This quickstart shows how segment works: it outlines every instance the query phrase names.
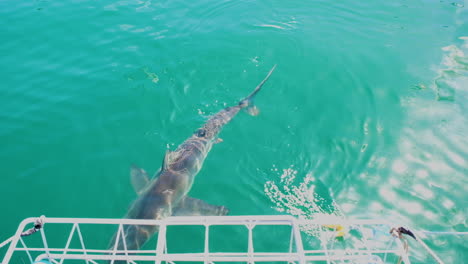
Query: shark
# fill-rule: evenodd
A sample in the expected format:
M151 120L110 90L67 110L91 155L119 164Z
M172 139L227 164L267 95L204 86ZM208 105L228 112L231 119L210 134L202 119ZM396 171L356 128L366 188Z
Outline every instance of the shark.
M186 140L173 151L167 148L161 167L151 180L146 171L136 166L132 166L130 170L131 183L139 196L130 206L125 218L132 219L153 219L160 220L172 216L215 215L219 216L228 214L229 210L224 206L212 205L201 200L188 196L195 179L213 145L221 141L218 135L224 126L230 122L243 108L251 115L258 115L259 111L254 103L254 99L257 94L276 68L275 64L266 76L248 96L239 101L237 105L224 108L212 116ZM116 242L117 232L113 238L109 247L120 250L136 250L142 247L158 230L157 225L124 225L123 236Z

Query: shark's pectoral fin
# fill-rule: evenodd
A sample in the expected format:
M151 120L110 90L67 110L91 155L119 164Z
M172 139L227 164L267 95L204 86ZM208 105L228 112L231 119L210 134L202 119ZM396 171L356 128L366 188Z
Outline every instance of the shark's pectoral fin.
M132 165L130 170L131 182L134 189L139 196L142 193L149 182L149 178L147 172L143 169L140 168L134 165Z
M178 206L174 208L173 215L176 216L220 216L227 215L229 211L225 206L218 206L209 204L199 199L189 197L185 197L178 205Z

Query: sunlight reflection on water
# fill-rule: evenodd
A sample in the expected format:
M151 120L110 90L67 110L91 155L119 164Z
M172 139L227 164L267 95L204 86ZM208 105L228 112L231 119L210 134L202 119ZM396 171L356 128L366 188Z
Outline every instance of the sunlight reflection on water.
M268 181L265 185L265 191L277 210L295 215L301 218L316 218L324 214L330 214L342 217L379 217L394 220L398 223L404 223L426 229L453 231L467 228L467 212L466 200L468 189L467 171L468 141L464 133L468 130L468 119L463 109L468 98L468 55L468 38L459 38L465 42L460 46L452 45L442 48L445 53L438 74L429 86L432 90L420 90L425 95L435 92L436 98L428 96L416 96L403 100L403 105L408 113L398 144L399 153L384 155L373 154L366 169L358 174L353 184L335 197L321 197L313 191L317 180L310 172L300 183L294 184L295 176L299 173L292 168L284 169L279 182ZM456 249L450 248L445 237L443 243L437 243L438 239L434 240L435 246L446 255L456 254ZM332 199L324 204L320 199ZM421 254L420 261L425 258ZM321 175L315 175L319 180ZM320 186L325 189L329 187Z

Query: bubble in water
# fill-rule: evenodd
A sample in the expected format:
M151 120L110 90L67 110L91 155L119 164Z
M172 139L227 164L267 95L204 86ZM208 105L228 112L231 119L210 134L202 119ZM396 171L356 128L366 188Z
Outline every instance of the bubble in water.
M419 178L424 179L428 177L428 173L427 171L423 169L420 169L416 171L416 176Z
M272 181L267 181L264 186L265 193L272 202L276 210L280 212L285 212L297 217L300 219L314 219L320 214L322 218L325 215L338 217L342 217L342 213L328 191L328 188L318 180L314 178L311 174L307 174L304 178L298 178L299 174L297 170L293 169L291 165L289 168L282 170L279 183ZM303 230L314 235L316 230Z
M393 163L392 168L392 170L397 173L399 174L403 174L407 169L407 165L402 161L401 160L397 160Z
M445 199L442 203L443 206L447 209L452 209L454 206L455 205L454 202L448 199Z

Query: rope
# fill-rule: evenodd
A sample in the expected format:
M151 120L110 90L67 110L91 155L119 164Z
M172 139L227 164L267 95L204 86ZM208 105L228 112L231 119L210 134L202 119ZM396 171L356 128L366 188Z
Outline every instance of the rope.
M430 248L417 236L416 235L416 239L436 261L439 264L444 264L444 263Z
M397 264L401 264L404 255L405 261L405 263L409 263L408 258L409 248L409 244L406 238L407 237L403 237L403 234L409 235L415 239L415 237L413 233L409 230L402 227L397 227L399 228L391 228L390 233L393 237L398 238L399 238L402 243L402 247L404 254L405 255L402 254L398 259Z
M21 237L28 236L35 233L41 229L43 227L44 223L44 216L40 216L42 217L36 219L33 227L25 231L20 234ZM14 236L12 236L0 244L0 248L2 248L13 240Z
M42 217L36 219L33 227L25 231L20 234L21 237L28 236L32 234L33 234L38 231L43 227L44 221L44 216L40 216Z
M408 229L406 229L402 227L397 227L399 228L393 228L389 231L393 236L398 238L403 241L404 249L406 254L408 254L409 248L407 240L403 236L403 234L406 235L410 236L417 241L420 245L424 247L424 248L438 264L445 264L417 235ZM398 263L402 262L401 261L401 258L400 256Z
M420 233L428 234L441 235L468 235L468 232L458 232L442 231L420 231Z

